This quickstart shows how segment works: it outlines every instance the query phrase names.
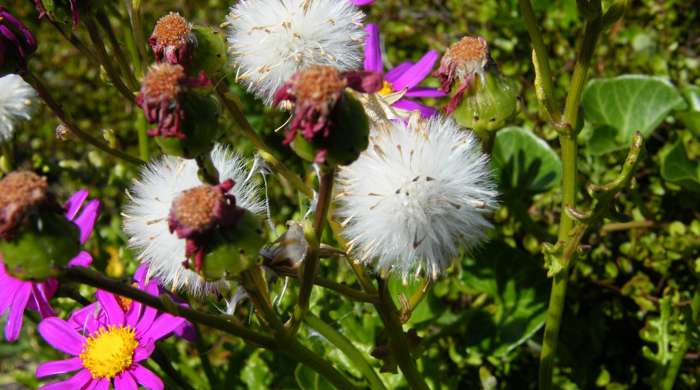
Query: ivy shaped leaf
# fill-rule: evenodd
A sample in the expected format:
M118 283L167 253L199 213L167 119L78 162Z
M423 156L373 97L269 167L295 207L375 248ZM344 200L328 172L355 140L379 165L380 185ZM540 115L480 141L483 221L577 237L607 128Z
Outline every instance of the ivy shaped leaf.
M700 161L694 161L689 159L682 141L679 139L661 160L661 176L666 180L670 182L681 186L692 191L700 192Z
M633 133L639 131L647 137L673 110L686 108L686 103L676 87L664 78L640 75L624 75L615 78L607 79L593 79L585 88L582 99L585 118L592 126L592 133L588 143L588 148L593 155L600 155L617 150L624 149L630 145Z

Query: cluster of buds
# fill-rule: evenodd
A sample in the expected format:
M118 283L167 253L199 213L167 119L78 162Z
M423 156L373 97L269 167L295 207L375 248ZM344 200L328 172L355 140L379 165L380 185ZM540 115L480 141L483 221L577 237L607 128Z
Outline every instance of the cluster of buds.
M454 118L463 126L479 131L490 131L500 129L517 111L518 104L517 87L499 72L495 63L491 56L487 42L481 37L466 36L451 46L442 57L436 76L440 78L442 91L446 93L452 92L450 100L445 109L446 113L453 114Z
M0 6L0 76L10 73L16 73L26 69L28 57L36 51L37 47L37 43L35 38L31 32L20 20L16 18L4 7Z
M363 93L374 93L382 89L382 79L380 73L355 71L341 72L332 66L314 65L298 72L275 93L273 105L279 105L284 101L294 103L294 115L287 132L285 142L292 145L293 149L303 158L316 163L341 164L351 163L367 147L368 121L362 105L344 90L348 87Z
M192 25L183 17L178 13L172 12L167 15L161 17L157 22L151 35L148 40L156 59L157 63L166 62L172 64L178 64L185 67L189 64L192 50L192 45L197 41L192 31Z

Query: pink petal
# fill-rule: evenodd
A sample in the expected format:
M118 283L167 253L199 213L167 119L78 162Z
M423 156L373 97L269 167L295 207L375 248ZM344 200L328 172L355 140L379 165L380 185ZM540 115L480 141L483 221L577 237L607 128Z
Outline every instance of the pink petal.
M50 317L41 321L38 327L38 331L47 342L53 347L58 350L73 356L78 356L82 350L82 347L85 342L85 338L79 334L77 332L69 323L57 317Z
M371 23L364 28L367 35L365 42L365 47L364 52L365 56L364 63L364 69L367 71L379 72L380 74L383 70L382 57L379 32L378 25Z
M104 378L97 380L93 380L93 381L90 386L88 386L86 390L109 390L110 388L111 380L109 379Z
M150 328L157 315L157 311L155 308L148 306L144 306L143 313L141 318L136 325L136 333L138 337L146 333ZM158 286L152 283L147 286L146 292L152 295L158 295Z
M176 336L184 339L191 342L195 341L197 339L197 335L196 330L191 322L186 321L173 331Z
M359 6L363 6L371 4L376 0L350 0L354 5Z
M406 99L401 99L393 104L393 107L408 111L419 111L423 117L427 118L432 116L436 114L437 110L431 107Z
M92 263L93 259L92 257L89 253L85 251L82 251L72 259L69 261L68 266L71 267L87 267Z
M155 349L155 345L154 341L149 339L145 341L141 339L137 348L134 352L134 362L139 362L149 358Z
M129 371L125 371L114 378L114 384L115 390L138 390L138 386Z
M436 88L426 87L415 87L408 90L404 96L409 97L432 98L438 98L446 96L446 94L440 90Z
M83 210L77 218L75 218L73 222L77 225L80 231L80 240L81 244L85 242L89 237L92 232L97 218L99 214L100 206L100 201L95 199L90 201L83 209Z
M140 337L147 340L150 339L156 341L162 338L171 333L185 322L185 318L177 317L166 313L161 315L160 315L147 332Z
M2 316L6 308L13 302L16 291L21 287L23 282L6 277L0 276L0 317Z
M5 328L5 337L7 341L12 342L18 338L23 322L23 315L28 303L32 289L31 283L25 283L15 293Z
M131 369L131 373L139 383L146 388L152 390L162 390L164 387L163 383L159 377L149 370L139 364L137 364Z
M75 371L83 367L81 359L78 357L68 359L55 361L51 361L40 364L36 369L36 373L35 374L37 378L42 378L48 376L59 375L64 374Z
M125 317L124 312L118 302L116 297L112 294L102 290L97 290L97 299L101 306L107 317L107 321L109 324L120 325L124 324Z
M91 375L87 369L83 369L74 376L64 381L57 382L46 384L39 388L39 390L60 390L77 389L81 389L85 388L88 383L92 381Z
M105 317L98 303L95 302L73 312L69 318L68 322L81 334L91 333L99 327L100 316Z
M393 84L400 76L414 65L412 61L407 61L398 65L392 69L387 72L383 78Z
M75 217L88 196L88 191L85 189L81 189L73 194L64 205L66 212L65 214L66 218L72 221Z
M43 318L54 316L55 314L48 301L48 299L44 292L44 286L38 283L33 283L32 286L31 302L33 307L35 307L42 317Z
M430 73L435 63L439 59L439 55L435 50L431 50L423 56L417 63L407 70L398 78L392 83L393 89L397 91L407 88L413 88L422 82Z

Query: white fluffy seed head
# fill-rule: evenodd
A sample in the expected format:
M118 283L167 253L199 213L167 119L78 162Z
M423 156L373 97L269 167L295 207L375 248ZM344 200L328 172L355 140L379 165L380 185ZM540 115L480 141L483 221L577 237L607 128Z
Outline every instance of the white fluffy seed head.
M124 229L129 237L129 245L138 252L140 261L148 264L151 274L159 278L165 285L178 290L183 290L193 295L199 295L214 291L226 285L224 282L207 282L196 273L182 266L185 259L185 240L177 237L175 233L170 233L168 225L168 216L172 202L183 191L203 184L197 174L198 168L195 161L167 156L148 164L143 170L140 177L130 188L130 201L124 209ZM256 214L261 214L264 210L264 206L259 196L259 189L249 175L243 162L235 153L218 144L211 153L212 162L220 174L221 181L232 179L236 183L230 192L236 197L236 206L244 208Z
M36 98L36 91L18 75L14 74L9 74L0 78L0 142L7 140L13 135L16 123L22 119L28 120L32 112L34 102Z
M365 33L362 27L363 13L348 0L241 0L233 7L227 17L229 49L238 68L237 77L246 85L248 89L270 105L275 91L295 73L299 70L310 65L330 65L342 70L358 69L362 59L362 50Z
M436 278L449 266L461 247L470 250L485 238L485 231L491 226L484 216L497 206L497 195L487 156L482 153L478 142L471 132L461 130L453 120L438 117L428 120L421 120L414 117L407 123L399 122L372 129L369 147L354 163L340 170L339 179L337 216L343 228L343 233L355 258L367 264L373 264L378 272L396 272L405 280L412 274Z

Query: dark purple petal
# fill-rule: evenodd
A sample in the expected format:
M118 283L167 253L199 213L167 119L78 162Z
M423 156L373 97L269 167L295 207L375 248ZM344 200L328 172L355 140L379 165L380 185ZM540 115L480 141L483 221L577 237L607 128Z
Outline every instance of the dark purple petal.
M72 259L69 261L68 266L71 267L87 267L92 263L93 259L89 253L85 251L82 251Z
M123 325L125 317L124 312L117 300L116 296L112 294L102 290L97 290L97 299L106 315L108 324L119 325Z
M426 87L415 87L408 90L404 96L408 97L431 98L438 98L446 96L444 92L436 88Z
M422 82L431 72L435 64L439 57L439 55L436 51L431 50L422 57L417 63L407 70L398 78L392 83L393 89L397 91L407 88L413 88Z
M136 364L130 371L140 385L150 390L162 390L164 387L162 380L152 372L139 364Z
M148 331L141 336L141 339L147 340L150 339L156 341L162 338L171 333L185 322L185 319L165 313L160 315L152 325Z
M73 194L66 202L64 205L66 212L65 214L66 218L72 221L76 216L82 205L87 198L89 194L86 189L81 189Z
M384 78L387 81L391 83L395 82L400 76L414 65L412 61L407 61L402 63L385 73Z
M428 118L436 114L437 110L435 109L408 99L401 99L393 104L392 106L403 110L410 111L419 111L422 117Z
M50 299L45 293L43 284L39 283L33 283L32 286L31 303L31 307L39 312L43 319L44 318L56 315L55 314L48 301Z
M77 225L80 231L80 241L82 245L89 237L92 232L97 218L99 214L100 206L100 201L95 199L89 202L83 209L81 213L75 218L73 222Z
M349 87L363 93L375 93L382 89L383 85L383 81L381 73L369 71L349 71L342 74L346 78L348 87Z
M82 360L78 357L55 361L51 361L40 364L36 369L35 374L37 378L42 378L48 376L59 375L64 374L75 371L83 367L82 364Z
M364 70L381 73L383 72L383 66L379 32L378 25L371 23L365 27L366 36L364 54L365 54L364 65Z
M79 389L83 389L91 382L92 378L90 373L87 369L83 369L74 376L64 381L56 382L44 385L38 389L41 390L56 390Z
M7 341L12 342L18 338L23 322L23 315L28 303L32 291L32 287L31 283L23 283L15 293L5 328L5 337Z
M177 336L184 339L188 341L193 342L197 339L197 333L195 327L188 321L186 321L172 332Z
M85 338L79 334L69 323L57 317L50 317L41 321L38 327L38 331L49 344L56 349L65 353L75 356L79 355L85 342Z
M125 371L114 378L114 386L116 390L138 390L138 386L129 371Z

